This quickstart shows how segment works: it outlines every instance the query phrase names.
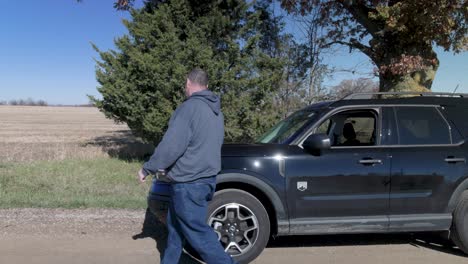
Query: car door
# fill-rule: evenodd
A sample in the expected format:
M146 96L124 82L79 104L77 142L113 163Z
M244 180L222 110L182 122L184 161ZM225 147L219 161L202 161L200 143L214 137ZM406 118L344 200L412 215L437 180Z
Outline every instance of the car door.
M297 146L291 150L285 163L285 171L287 184L288 204L291 219L290 224L291 233L304 234L310 233L357 232L386 231L388 226L389 187L390 165L391 161L388 148L380 147L380 109L353 109L334 112L322 119L314 129L312 133L326 132L332 140L332 147L319 155L309 153L305 150Z
M391 189L390 200L390 231L417 231L446 230L450 227L452 218L451 213L446 211L449 199L458 181L463 175L466 158L458 141L458 132L451 128L450 123L443 115L438 106L396 106L392 108L395 118L393 128L396 145L392 150Z

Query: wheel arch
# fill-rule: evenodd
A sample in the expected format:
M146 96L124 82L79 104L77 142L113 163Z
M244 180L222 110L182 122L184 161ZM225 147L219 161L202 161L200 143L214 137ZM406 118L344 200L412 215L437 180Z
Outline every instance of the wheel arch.
M225 174L221 174L217 176L217 182L216 191L228 189L237 189L242 190L256 197L262 204L265 208L270 219L271 231L271 235L276 235L287 234L289 231L289 220L288 220L285 208L279 196L273 188L261 180L251 175L238 173L227 173Z

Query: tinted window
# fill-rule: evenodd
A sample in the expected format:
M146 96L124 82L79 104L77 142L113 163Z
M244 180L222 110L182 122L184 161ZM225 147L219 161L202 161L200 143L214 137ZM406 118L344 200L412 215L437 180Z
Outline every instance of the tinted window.
M398 128L399 144L406 145L419 144L417 145L434 144L450 144L450 131L446 122L435 107L396 107L395 110L397 126Z
M446 106L443 111L446 117L448 117L452 122L451 122L453 142L459 142L464 138L468 138L468 124L467 120L468 112L468 106L455 105L453 106ZM459 131L462 135L458 134ZM467 102L468 104L468 99Z

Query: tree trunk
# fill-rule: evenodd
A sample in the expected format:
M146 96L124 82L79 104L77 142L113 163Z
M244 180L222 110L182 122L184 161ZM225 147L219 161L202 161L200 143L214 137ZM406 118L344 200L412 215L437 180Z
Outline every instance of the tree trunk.
M391 52L386 52L383 57L374 59L374 60L379 68L379 79L380 83L379 90L382 92L430 92L435 75L439 65L437 54L433 51L431 46L421 47L421 44L416 46L395 49L395 46L386 50L394 50Z

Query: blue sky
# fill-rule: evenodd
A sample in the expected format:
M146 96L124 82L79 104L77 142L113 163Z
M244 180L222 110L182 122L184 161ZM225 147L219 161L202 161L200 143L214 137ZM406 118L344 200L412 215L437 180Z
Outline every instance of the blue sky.
M0 0L2 7L0 11L0 101L4 100L33 98L45 100L51 104L81 104L89 102L85 94L98 95L96 88L98 85L95 79L95 59L98 55L91 47L91 42L95 43L103 51L114 47L113 40L127 32L121 21L125 18L130 18L126 12L119 12L113 9L113 0L85 0L81 3L71 0L28 0L16 1ZM468 93L468 53L455 55L437 49L441 64L433 86L433 91L453 91L459 83L458 91ZM328 55L325 62L339 69L352 68L356 65L360 65L360 72L371 72L372 66L367 57L358 53L350 54L344 49L332 54ZM333 85L346 78L359 78L361 75L338 72L325 81L325 85Z

